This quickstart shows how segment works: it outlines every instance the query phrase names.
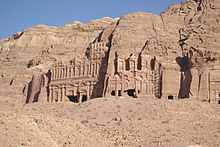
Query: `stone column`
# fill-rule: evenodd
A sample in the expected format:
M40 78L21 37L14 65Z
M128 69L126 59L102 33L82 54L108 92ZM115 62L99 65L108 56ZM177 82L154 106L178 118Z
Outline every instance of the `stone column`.
M73 76L73 68L71 66L69 70L70 70L70 78L74 77Z
M84 63L81 67L81 76L84 76Z
M57 101L57 102L61 102L62 96L62 87L60 87L59 90L59 95Z
M63 70L64 69L60 68L60 79L64 78L63 77Z
M85 68L85 64L83 62L83 65L81 67L81 76L84 76Z
M143 84L141 80L140 83L140 90L139 88L140 92L141 94L143 91L143 85L142 87Z
M62 78L61 77L61 70L62 69L58 68L58 79Z
M80 92L78 97L79 103L82 103L82 94Z
M48 100L48 102L52 102L53 100L53 90L51 86L50 88L50 92L49 90L50 94Z
M95 66L93 62L92 66L92 70L91 68L92 72L92 76L94 76L95 72L94 70L96 70L94 68Z
M72 77L75 77L76 66L75 68L75 65L72 69Z
M148 83L147 81L145 87L146 85L146 94L148 94Z
M61 71L59 67L58 69L58 79L62 78L61 77Z
M59 75L59 79L61 79L62 72L60 67L59 69L59 73L58 71Z
M122 80L121 89L121 96L122 96L126 95L124 93L124 85L125 83L124 76L122 76Z
M61 79L63 79L64 73L64 68L61 68Z
M59 68L59 79L63 78L62 77L62 68Z
M88 84L86 93L87 97L87 101L90 100L90 96L89 91L90 89Z
M61 79L65 78L64 77L64 72L65 72L64 68L61 68Z
M92 69L91 71L92 67L91 62L89 64L89 75L92 75Z
M96 60L94 67L94 75L97 75L97 62Z
M64 101L63 100L64 94L64 88L62 84L61 89L61 93L60 102Z
M81 76L82 72L82 71L81 68L82 70L81 66L81 64L78 69L78 76Z
M58 79L58 69L56 67L55 72L55 79Z
M101 67L100 63L97 63L97 74L99 74L100 67Z
M53 79L56 79L56 69L54 67L53 72Z
M88 93L89 99L91 99L92 93L92 82L90 82L89 85Z
M116 89L115 94L117 98L118 96L118 81L116 81Z
M66 78L68 78L69 74L69 69L70 68L66 67Z
M51 102L55 102L54 89L52 92L52 97Z
M73 77L72 76L72 68L70 66L69 71L69 78Z
M65 78L65 68L63 66L62 71L62 79Z
M62 79L65 78L65 73L66 75L65 70L65 68L63 66L62 70L63 74L62 72Z
M55 79L59 78L58 77L58 69L56 67L55 72Z
M69 68L68 66L66 70L67 70L66 73L67 71L66 77L69 78Z
M89 75L89 65L87 63L85 68L86 70L85 69L86 75Z
M66 78L68 78L69 74L69 69L70 68L66 67Z
M67 71L66 68L63 68L64 71L63 78L66 78Z
M60 68L58 68L57 71L57 79L60 79Z
M57 71L57 68L55 68L55 79L57 79L57 73L58 75Z
M50 70L51 74L51 79L54 79L54 74L53 69Z
M76 66L74 66L73 69L73 74L72 72L74 78L75 76L76 78Z

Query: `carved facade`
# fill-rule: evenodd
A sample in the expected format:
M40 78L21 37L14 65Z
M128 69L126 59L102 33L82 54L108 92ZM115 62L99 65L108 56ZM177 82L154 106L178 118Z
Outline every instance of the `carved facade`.
M50 70L51 76L49 87L49 95L47 101L52 102L70 101L77 102L82 102L93 98L105 96L130 96L137 97L141 96L154 97L158 92L158 88L156 84L157 76L155 70L152 69L152 61L155 61L155 58L153 58L144 50L140 53L138 57L131 54L128 58L121 58L117 56L117 52L115 53L114 66L114 73L109 75L107 72L109 52L108 42L98 42L90 45L86 53L87 58L83 60L74 59L70 61L69 65L65 65L61 62L57 63L54 68Z
M105 91L106 96L129 96L138 97L142 96L147 97L155 97L157 92L156 77L156 73L154 69L153 71L152 65L151 65L154 60L151 56L147 54L142 51L139 55L139 57L137 57L132 54L127 59L126 57L122 58L118 57L117 52L116 54L114 62L115 65L114 70L114 74L110 75L107 79L107 83L106 93Z
M90 44L87 50L85 59L74 59L69 62L69 64L65 64L61 62L56 63L53 68L49 70L49 79L47 83L43 82L43 85L41 80L37 80L37 78L33 78L31 83L36 83L41 81L41 88L41 90L30 90L32 91L36 91L36 93L28 95L27 100L54 102L72 101L73 102L80 103L94 98L103 97L128 97L126 96L135 97L169 99L190 98L194 98L212 102L216 102L220 103L220 68L216 66L205 68L193 68L189 66L190 62L190 58L186 57L177 57L176 63L160 63L156 57L152 55L150 50L144 47L139 54L137 53L126 55L113 50L111 52L110 44L104 41L102 42L97 42ZM38 87L31 89L39 89Z
M91 99L89 98L100 97L102 96L103 86L101 82L99 82L99 78L101 78L105 74L101 67L106 66L107 62L107 60L106 56L108 52L107 42L101 42L99 43L95 43L90 45L88 49L87 56L87 58L83 60L74 59L70 61L69 65L65 65L62 63L57 63L54 68L50 70L51 74L51 80L49 85L49 89L50 93L48 100L50 102L70 101L77 102L81 102Z
M211 70L213 71L209 72L208 76L208 80L209 96L210 101L217 102L220 104L220 69L214 69L216 70Z

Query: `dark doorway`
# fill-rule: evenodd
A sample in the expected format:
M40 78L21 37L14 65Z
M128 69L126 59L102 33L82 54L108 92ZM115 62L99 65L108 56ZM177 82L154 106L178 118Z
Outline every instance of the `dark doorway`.
M114 89L111 93L112 96L116 96L115 90Z
M126 66L125 70L128 71L129 71L130 68L129 65L130 67L129 63L129 59L125 59L127 60L125 62Z
M170 96L169 94L168 99L173 100L174 98L171 94Z
M82 100L82 102L87 101L87 95L83 95Z
M220 93L219 92L218 97L220 97Z
M219 99L218 104L220 104L220 100Z
M118 90L118 96L122 96L122 91L120 90Z
M78 101L78 97L76 96L68 96L68 99L72 102L77 103Z
M135 95L135 89L131 89L127 90L128 97L129 96L130 96L134 97Z

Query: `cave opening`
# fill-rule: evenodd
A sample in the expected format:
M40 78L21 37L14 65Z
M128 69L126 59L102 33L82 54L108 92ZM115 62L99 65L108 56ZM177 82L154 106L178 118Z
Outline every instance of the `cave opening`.
M112 90L111 95L112 96L116 96L115 90Z
M127 95L130 96L135 97L135 89L128 89L127 91Z
M173 95L169 95L168 98L169 100L173 100L174 98L174 96Z
M77 96L71 95L73 96L67 96L69 100L70 101L76 103L78 102L78 96Z
M122 91L120 90L118 90L118 96L122 96Z
M88 101L87 100L87 95L83 95L82 98L82 102Z

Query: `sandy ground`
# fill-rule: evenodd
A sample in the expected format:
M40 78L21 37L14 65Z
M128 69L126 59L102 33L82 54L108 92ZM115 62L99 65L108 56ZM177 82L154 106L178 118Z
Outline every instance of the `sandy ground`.
M0 147L57 147L106 147L110 146L143 147L154 147L158 146L165 147L184 147L194 145L206 147L216 147L220 146L220 105L188 99L182 100L159 100L140 98L136 99L130 98L108 98L96 99L79 104L71 103L37 103L20 106L13 99L7 98L0 98Z

